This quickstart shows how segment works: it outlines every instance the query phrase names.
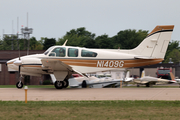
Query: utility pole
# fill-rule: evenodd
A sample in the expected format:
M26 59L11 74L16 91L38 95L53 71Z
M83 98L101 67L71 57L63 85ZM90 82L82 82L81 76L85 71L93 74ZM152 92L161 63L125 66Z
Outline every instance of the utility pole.
M24 39L27 39L28 43L27 52L27 56L29 53L29 38L31 33L32 35L33 29L32 28L28 28L28 12L27 15L27 27L23 28L21 28L21 32L24 36Z
M30 34L32 34L33 30L32 28L28 28L28 12L27 15L27 27L23 28L22 26L21 31L22 34L19 34L18 28L18 24L19 18L17 18L17 34L12 34L14 33L10 34L4 34L4 29L3 32L3 38L5 38L7 36L10 38L6 40L11 40L12 42L12 48L10 49L14 50L13 42L14 43L13 41L16 40L18 40L18 45L17 45L19 50L20 50L19 41L23 36L24 38L25 39L28 41L28 45L25 45L25 40L24 41L24 47L27 46L27 56L29 53L29 44ZM13 31L13 20L12 22L12 33ZM21 38L19 37L22 36Z
M27 54L28 56L29 52L29 38L31 33L32 35L33 29L32 28L24 27L26 28L21 28L21 32L23 35L25 40L26 38L28 41Z
M17 49L19 49L19 47L18 46L19 46L19 36L21 36L22 34L20 34L18 33L18 30L17 30L17 34L14 34L14 30L13 30L13 21L12 21L12 34L4 34L4 30L3 30L3 38L7 37L8 36L9 38L5 40L10 40L12 45L11 47L11 50L14 50L14 40L18 40L18 46L17 46L18 48ZM19 20L17 16L17 24L18 24L18 21ZM18 29L18 28L17 29Z

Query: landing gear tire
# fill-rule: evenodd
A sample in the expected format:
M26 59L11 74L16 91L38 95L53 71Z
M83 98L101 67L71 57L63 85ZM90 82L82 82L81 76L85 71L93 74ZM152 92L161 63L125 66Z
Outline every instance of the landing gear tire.
M21 82L17 82L16 85L17 88L20 89L23 87L23 83Z
M138 85L137 83L137 87L140 87L139 83Z
M82 84L82 88L87 88L87 85L86 80L83 80Z
M67 88L69 85L69 81L67 80L62 81L64 82L64 84L63 88Z
M62 81L56 81L54 85L56 89L62 89L64 86L64 82Z
M147 82L146 87L150 87L150 84L148 83Z

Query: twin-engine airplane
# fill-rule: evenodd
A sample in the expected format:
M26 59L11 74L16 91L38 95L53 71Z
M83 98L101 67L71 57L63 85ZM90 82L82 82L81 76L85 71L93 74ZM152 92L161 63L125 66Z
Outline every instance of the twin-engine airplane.
M171 36L174 26L175 25L167 25L163 26L156 26L152 32L139 44L136 48L128 50L112 49L91 49L80 47L65 46L66 42L61 46L52 46L42 54L30 55L25 56L13 59L7 62L7 66L12 69L18 70L21 75L17 84L16 83L17 88L22 88L23 84L21 81L22 75L40 76L43 74L54 74L56 81L54 85L57 89L61 89L68 86L69 84L68 80L72 74L81 74L101 71L116 70L125 70L126 68L133 67L149 65L156 64L163 61Z

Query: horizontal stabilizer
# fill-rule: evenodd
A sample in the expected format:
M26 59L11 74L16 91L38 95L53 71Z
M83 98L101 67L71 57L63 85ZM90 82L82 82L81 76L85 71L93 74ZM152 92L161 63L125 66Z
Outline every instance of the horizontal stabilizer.
M154 57L150 57L142 56L136 56L133 58L138 59L156 59Z

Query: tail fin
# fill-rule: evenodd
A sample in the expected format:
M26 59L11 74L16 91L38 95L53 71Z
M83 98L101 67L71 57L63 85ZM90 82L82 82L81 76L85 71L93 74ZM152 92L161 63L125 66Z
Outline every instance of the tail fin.
M170 74L169 72L170 78L171 80L175 80L175 77L171 71Z
M145 71L143 70L141 74L141 78L145 76Z
M127 78L131 77L130 76L129 70L128 72L127 70L126 77Z
M141 57L141 56L145 58L145 57L150 58L160 58L164 59L165 54L170 40L171 38L172 32L174 28L174 25L166 25L164 26L156 26L152 31L136 48L132 49L133 50L129 53L135 54Z

